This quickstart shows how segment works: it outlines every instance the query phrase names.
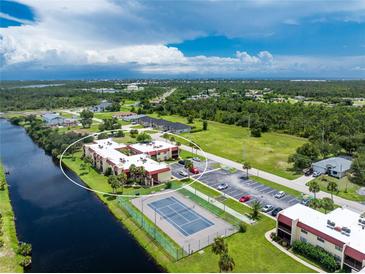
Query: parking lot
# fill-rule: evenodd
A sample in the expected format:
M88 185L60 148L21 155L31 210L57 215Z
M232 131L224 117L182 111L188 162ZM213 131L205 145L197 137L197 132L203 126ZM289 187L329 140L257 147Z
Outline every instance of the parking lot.
M187 177L190 176L194 176L194 174L192 173L181 164L178 163L174 163L170 165L171 169L171 172L173 176L179 179L182 179ZM206 161L204 160L200 161L200 162L192 160L194 167L196 167L199 171L200 173L204 171L206 163ZM218 164L215 162L211 160L207 160L208 162L207 172L208 171L209 171L219 168ZM179 172L181 171L185 171L188 175L188 176L182 176ZM198 176L200 175L195 175Z
M270 187L246 178L246 172L237 170L238 171L226 170L220 167L213 161L209 160L207 172L200 177L199 181L200 181L216 189L220 184L225 183L229 186L227 189L221 191L221 192L238 200L243 196L248 194L252 196L250 200L246 202L250 206L256 199L263 205L270 204L275 208L280 207L284 209L300 202L300 199L287 194L283 198L278 199L273 196L279 192L279 191ZM187 171L182 164L175 163L171 165L173 177L174 176L180 179L185 178L179 174L180 169L188 172L189 176L197 177L201 175L195 175ZM194 166L198 167L200 171L204 171L205 161L200 163L194 162Z

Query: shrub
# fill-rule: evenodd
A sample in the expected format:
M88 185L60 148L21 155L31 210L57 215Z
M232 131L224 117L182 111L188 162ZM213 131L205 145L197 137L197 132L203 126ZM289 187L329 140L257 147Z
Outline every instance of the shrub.
M166 187L164 188L168 189L171 189L172 185L172 183L170 181L166 183Z
M245 233L247 231L247 227L245 223L244 222L240 222L239 225L239 232L241 233Z
M261 129L259 128L251 128L251 136L254 137L261 137Z
M4 242L1 238L0 241L0 248L4 246Z
M320 247L311 245L311 244L299 241L295 241L293 244L293 251L319 263L323 268L330 272L333 272L340 268L334 256L322 248Z
M27 256L31 255L32 251L32 247L31 244L22 242L21 243L20 242L17 250L17 254L24 255L22 256Z
M19 264L23 267L26 268L30 267L32 260L31 262L31 257L29 256L25 256L25 258L24 256Z

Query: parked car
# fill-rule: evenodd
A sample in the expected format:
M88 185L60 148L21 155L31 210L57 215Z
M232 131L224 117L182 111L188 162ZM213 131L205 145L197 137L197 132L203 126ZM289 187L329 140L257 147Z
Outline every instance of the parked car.
M262 212L266 212L265 213L272 211L270 210L273 210L273 206L271 205L266 205L262 208Z
M185 165L185 160L179 160L178 163L182 165Z
M191 159L195 161L197 162L201 162L201 159L199 157L195 157Z
M180 170L178 173L180 173L178 174L185 177L189 175L188 174L186 171L183 170Z
M192 173L195 174L199 174L199 172L198 168L194 167L192 167L188 170Z
M248 194L243 196L239 199L239 202L245 202L249 201L252 197L253 196Z
M321 174L321 172L315 171L313 173L313 177L319 177Z
M224 183L223 183L219 185L218 185L217 189L219 190L223 190L228 188L228 184Z
M308 206L309 202L310 204L311 199L309 198L307 199L303 199L301 202L302 205Z
M307 168L303 170L305 176L309 176L313 174L313 168L311 167L309 168Z
M278 207L274 209L271 213L272 216L276 217L279 212L283 210L282 208Z
M278 199L279 199L283 198L286 194L284 191L280 191L273 196Z

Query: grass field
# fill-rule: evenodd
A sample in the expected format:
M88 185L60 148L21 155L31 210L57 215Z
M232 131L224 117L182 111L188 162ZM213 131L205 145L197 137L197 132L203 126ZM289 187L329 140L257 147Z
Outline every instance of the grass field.
M310 269L297 262L277 249L264 238L264 233L275 227L274 221L266 217L263 217L256 225L249 227L246 233L238 233L228 238L227 241L230 252L236 262L235 272L312 272ZM118 205L115 199L106 195L96 194L108 207L112 213L116 216L131 233L146 251L168 272L218 272L218 256L213 254L210 247L204 248L204 252L196 253L177 262L172 262L156 243L149 238L145 232L135 225L131 219L126 214ZM86 174L80 175L86 171L80 169L81 160L77 156L74 162L71 157L62 161L77 174L91 188L100 190L111 191L110 187L106 182L106 177L98 173L93 168ZM249 208L231 200L231 202L235 207L234 209L241 212L248 212ZM275 257L275 263L272 262ZM200 186L199 190L203 190Z
M340 179L339 179L325 175L326 176L322 175L314 180L320 185L321 190L330 193L327 189L328 182L331 181L336 182L338 185L339 192L333 194L340 197L341 197L345 199L362 202L365 201L365 196L358 194L357 192L360 188L360 186L350 182L346 176Z
M2 215L2 223L0 227L3 234L0 238L4 243L4 247L0 247L0 273L9 272L23 272L23 268L19 264L22 257L16 254L16 250L18 245L18 241L16 231L14 219L14 215L11 204L9 195L8 186L5 182L5 190L0 190L0 212ZM6 181L2 164L0 162L0 184Z
M293 154L297 148L305 143L306 139L288 135L271 132L265 133L259 138L250 137L250 131L246 128L209 121L207 131L201 131L193 133L184 133L183 136L198 144L203 150L237 162L249 161L253 167L290 179L294 179L300 176L291 171L292 166L288 162L289 155ZM172 121L187 123L186 118L177 116L162 116L161 118ZM198 128L202 128L202 121L195 120L192 126ZM158 115L151 115L156 117Z

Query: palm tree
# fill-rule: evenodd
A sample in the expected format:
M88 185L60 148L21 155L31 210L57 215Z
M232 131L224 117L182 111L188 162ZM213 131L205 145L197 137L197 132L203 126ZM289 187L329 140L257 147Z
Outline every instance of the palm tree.
M250 163L246 161L246 162L243 163L243 168L246 169L246 176L248 179L248 170L251 169L251 164Z
M226 252L225 253L221 255L219 262L219 266L220 272L225 272L232 271L234 269L235 265L235 263L232 257Z
M224 238L220 237L218 237L214 239L214 243L212 245L212 252L217 255L221 255L227 252L228 252L228 247L224 240Z
M122 189L122 194L123 192L124 186L127 182L128 179L126 174L123 172L121 172L117 177L119 184L119 185Z
M329 211L330 211L334 209L334 203L332 199L326 197L322 199L321 204L322 207L325 211L326 214L328 210Z
M316 192L317 194L320 190L320 187L318 183L316 181L312 181L310 182L309 183L309 191L313 193L314 195L315 200L316 198Z
M254 220L257 220L259 217L259 211L261 210L262 206L262 205L259 201L255 200L252 204L251 206L252 208L251 218Z
M333 202L333 193L336 192L337 194L338 190L338 185L337 183L333 181L329 181L327 186L327 190L330 191L331 194L331 198Z
M115 193L115 190L120 186L119 183L117 176L113 175L110 175L108 178L108 182L111 186L113 190L113 193Z

